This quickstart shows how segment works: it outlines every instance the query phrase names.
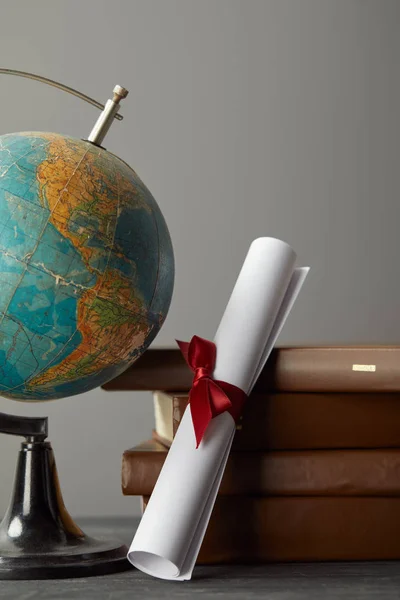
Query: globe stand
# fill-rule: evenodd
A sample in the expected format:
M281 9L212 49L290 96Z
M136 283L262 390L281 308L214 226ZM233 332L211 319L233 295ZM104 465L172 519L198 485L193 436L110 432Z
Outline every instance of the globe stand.
M51 445L47 440L47 418L29 418L13 416L0 413L0 432L15 435L20 435L26 438L20 448L11 502L0 526L0 579L41 579L79 577L108 574L129 569L130 565L126 558L128 548L118 542L110 540L100 540L87 536L75 523L65 508L59 484L54 455Z

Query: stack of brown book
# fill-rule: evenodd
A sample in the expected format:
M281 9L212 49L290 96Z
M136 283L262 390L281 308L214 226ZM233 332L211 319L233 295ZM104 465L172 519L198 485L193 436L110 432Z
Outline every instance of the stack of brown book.
M275 350L245 408L198 561L202 563L309 560L365 560L400 559L400 347L336 347L332 348L284 348ZM124 374L104 386L107 390L130 389L163 390L154 392L155 428L151 439L123 453L122 486L124 495L142 495L144 508L152 491L186 406L192 377L178 351L153 350L148 352Z

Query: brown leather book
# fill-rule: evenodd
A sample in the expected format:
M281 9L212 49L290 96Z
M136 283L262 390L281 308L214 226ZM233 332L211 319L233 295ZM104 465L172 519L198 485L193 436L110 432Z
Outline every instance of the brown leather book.
M255 393L250 396L244 409L241 427L236 433L233 446L234 450L252 451L320 449L400 448L400 394L392 393L354 394L288 393ZM188 403L188 396L174 396L161 393L154 393L154 404L165 408L156 411L155 437L162 435L164 444L169 447Z
M318 561L381 560L400 559L400 498L290 497L275 497L267 498L218 496L198 558L197 564L293 561ZM143 498L145 505L149 498Z
M400 392L400 346L346 346L328 347L283 347L274 349L256 385L256 391L314 392ZM113 380L101 386L106 390L141 390L186 391L191 387L192 374L178 349L156 349L147 351L127 370Z
M302 496L400 496L400 450L388 449L386 450L346 450L274 452L241 452L231 453L221 484L220 493L224 495ZM165 447L154 440L150 440L123 452L122 469L122 490L124 495L150 495L157 480L168 451Z

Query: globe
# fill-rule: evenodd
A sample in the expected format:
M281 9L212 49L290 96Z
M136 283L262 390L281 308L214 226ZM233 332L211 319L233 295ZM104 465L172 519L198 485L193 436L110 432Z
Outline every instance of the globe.
M141 355L156 336L168 312L174 284L174 257L167 225L154 198L135 172L121 159L92 143L57 134L28 132L0 136L0 394L10 399L30 401L49 400L83 393L101 385L121 373Z

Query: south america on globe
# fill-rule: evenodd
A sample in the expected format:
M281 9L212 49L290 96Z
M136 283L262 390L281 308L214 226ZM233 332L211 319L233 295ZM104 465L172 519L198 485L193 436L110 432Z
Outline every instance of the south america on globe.
M123 161L103 148L92 143L52 133L28 133L1 135L0 140L0 394L11 399L32 401L47 400L75 395L96 388L121 373L140 356L156 336L168 312L174 284L174 256L167 226L155 199L133 170Z

